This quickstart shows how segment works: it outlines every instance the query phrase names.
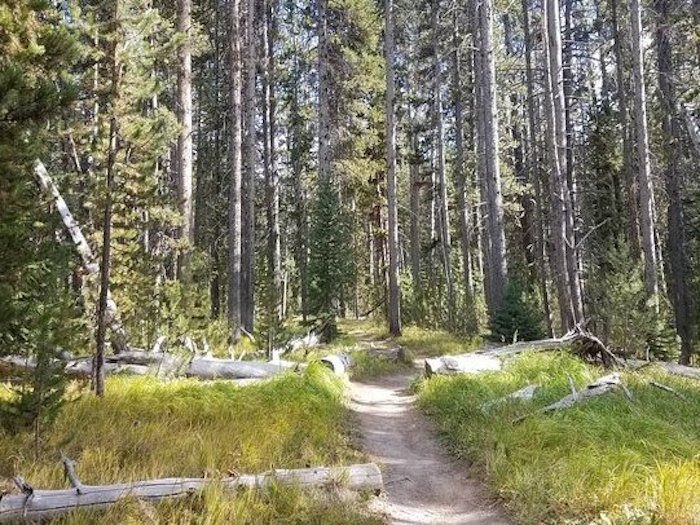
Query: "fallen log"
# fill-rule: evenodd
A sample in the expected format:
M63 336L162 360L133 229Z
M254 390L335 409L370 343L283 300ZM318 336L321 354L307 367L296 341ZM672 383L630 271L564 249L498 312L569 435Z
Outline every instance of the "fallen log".
M244 361L203 357L196 357L189 362L171 354L150 355L146 352L129 351L122 354L109 356L105 363L106 374L152 375L177 377L182 375L205 380L226 379L234 380L267 378L291 369L301 367L302 363L295 363L284 361L272 362ZM28 372L36 367L35 359L18 356L2 356L0 360L0 372L7 376L14 372ZM69 377L80 378L90 378L92 371L92 358L81 358L65 361L65 372Z
M324 467L297 469L277 469L258 475L239 475L222 479L180 478L169 478L96 486L84 485L77 479L71 461L69 477L74 487L70 489L46 490L34 489L23 481L21 494L8 494L0 499L0 523L22 521L29 522L40 521L61 516L75 510L102 510L125 498L133 498L156 502L163 499L182 497L199 492L211 485L218 485L231 493L240 488L262 489L275 484L299 486L304 488L333 486L339 485L351 490L379 492L383 489L382 475L376 464L372 463L351 465L346 467ZM64 458L64 466L68 467Z
M88 276L93 278L97 276L99 268L92 250L66 203L42 162L36 158L34 165L34 173L41 189L52 201L60 215L64 226L72 241L75 249L80 257L84 271ZM110 340L115 352L128 351L127 335L119 316L117 306L108 290L106 314L106 321L111 331L111 336Z
M321 363L338 375L343 375L349 372L350 368L354 365L354 361L351 355L344 353L336 354L328 355L322 358L321 359Z
M425 371L427 378L437 374L448 374L469 373L474 374L489 371L500 371L502 367L502 363L500 359L492 355L481 354L475 353L461 355L445 356L425 359Z
M619 372L608 375L604 376L589 384L582 391L575 391L561 399L543 408L543 412L551 412L569 408L577 404L592 398L621 389L630 399L631 395L622 382Z
M242 361L226 359L205 358L195 358L190 363L183 374L188 377L195 377L199 379L231 379L264 378L270 377L288 370L297 364L290 365L289 363L280 361L275 363L269 362Z
M572 384L572 393L545 407L538 411L545 414L570 408L598 396L613 392L617 390L622 390L628 399L632 400L632 395L622 382L619 372L601 377L588 385L578 392ZM521 416L513 420L513 424L518 424L533 414L529 413Z
M636 371L642 368L655 365L660 367L670 374L697 380L700 380L700 368L683 365L674 362L654 361L646 361L635 359L627 359L624 363L627 367Z

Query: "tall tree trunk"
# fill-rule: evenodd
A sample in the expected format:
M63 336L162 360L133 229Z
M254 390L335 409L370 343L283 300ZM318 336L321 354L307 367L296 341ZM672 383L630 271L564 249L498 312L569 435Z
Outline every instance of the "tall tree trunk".
M569 240L567 247L568 268L570 275L570 282L572 289L572 299L578 323L583 320L583 298L580 267L582 266L580 249L577 242L576 227L576 219L578 215L576 174L574 162L573 103L572 91L574 79L572 67L573 51L572 41L573 37L573 31L571 19L573 7L573 0L566 0L565 7L565 44L562 50L562 87L564 110L564 122L566 150L566 161L565 165L566 177L566 182L569 189L569 200L567 204L567 236Z
M476 68L476 81L480 93L479 106L483 116L483 160L488 214L487 219L487 230L489 239L488 264L491 295L490 315L492 318L501 306L507 283L507 266L504 225L503 219L504 215L500 175L499 156L498 116L496 104L495 69L493 50L493 8L491 0L481 0L477 7L478 44L476 48L479 58L480 67Z
M535 255L540 293L542 298L547 334L553 338L552 322L545 257L544 223L542 209L544 205L542 197L541 184L541 171L538 166L538 160L540 156L540 150L537 138L538 130L536 119L536 102L534 88L535 84L532 61L532 36L530 28L529 0L522 0L523 24L525 51L527 96L527 114L529 131L528 136L528 153L526 157L526 167L529 177L533 181L535 190L535 200L534 204L536 233L535 238Z
M120 93L119 87L121 76L121 65L119 61L117 52L120 9L119 2L114 2L111 24L113 40L110 44L108 59L111 72L111 81L109 97L110 117L105 188L105 199L103 221L103 235L101 252L100 275L100 289L97 316L96 351L93 363L93 379L95 394L100 397L104 396L105 390L105 354L106 332L108 324L109 292L110 284L111 258L112 210L117 158L119 143L118 136L119 132L116 110Z
M644 258L644 274L646 290L653 307L657 313L659 309L658 292L657 253L655 233L655 211L654 192L649 163L649 148L647 124L646 99L646 91L644 81L644 66L643 62L641 6L639 0L631 0L630 9L634 87L635 117L637 141L637 156L640 208L640 220Z
M628 85L625 74L624 47L624 37L620 23L618 9L618 0L610 0L611 18L613 28L617 83L618 108L621 127L623 150L623 168L627 199L628 214L627 218L628 226L628 238L630 245L630 251L634 260L638 260L641 252L640 241L639 214L638 191L633 170L632 129L629 123L628 95L627 91Z
M668 259L671 271L669 281L677 332L681 339L681 364L689 364L692 353L693 344L691 317L691 299L689 294L688 271L688 261L685 234L686 227L682 204L682 180L679 163L682 156L681 146L682 142L681 126L675 90L672 56L671 18L672 12L671 0L656 0L657 25L656 30L656 38L658 65L658 77L663 113L662 127L665 140L664 157L664 168L666 191L668 195Z
M439 0L432 0L431 7L431 23L433 39L433 107L435 127L435 139L438 185L438 201L440 241L441 246L448 305L448 327L455 327L455 304L454 287L451 264L451 237L449 219L449 212L445 164L443 111L441 90L442 84L440 60L438 16Z
M255 238L255 173L257 161L256 152L256 49L257 43L255 37L255 0L247 0L245 20L246 47L245 62L246 79L245 83L244 112L246 120L246 130L244 142L244 148L243 165L245 169L242 181L242 210L241 214L242 232L241 263L241 321L243 328L252 335L254 328L254 300Z
M463 76L460 52L462 43L458 23L457 15L455 12L453 30L452 73L452 84L455 119L455 153L454 166L458 207L459 233L462 264L465 306L469 310L465 315L470 321L467 327L469 332L477 330L474 300L474 286L472 272L471 250L472 238L471 210L467 193L466 175L464 167L465 157L463 112L464 114L463 94L461 80Z
M578 320L574 306L567 253L567 246L570 242L567 225L567 205L570 201L565 169L566 155L566 144L563 101L561 53L561 38L559 18L559 0L544 0L544 32L546 36L545 52L546 66L545 80L546 139L550 173L551 226L554 249L552 265L557 287L562 328L565 331L573 327Z
M182 219L181 238L187 241L188 245L186 249L188 252L194 245L194 221L192 193L193 183L193 153L192 94L191 22L191 0L178 0L177 9L177 30L185 36L179 51L177 86L177 114L180 127L177 150L178 155L177 166L178 198ZM178 273L182 274L182 266L186 266L188 257L182 257L178 266Z
M274 337L274 333L282 316L281 307L281 297L282 275L279 213L280 209L280 199L279 176L277 164L276 143L276 113L274 45L276 28L276 0L266 0L265 11L265 22L263 35L265 54L264 94L263 107L264 143L264 166L266 185L267 247L267 261L269 278L268 317L268 324L270 332L270 342Z
M242 89L242 65L241 44L242 34L240 26L240 0L231 0L230 27L230 99L231 123L229 152L231 173L229 205L229 257L228 316L231 333L232 342L236 343L241 338L241 243L242 235L241 213L242 145L242 107L241 103Z
M394 102L395 83L394 72L394 39L393 0L385 0L385 35L386 89L386 141L388 225L388 247L389 257L388 280L388 306L389 330L391 335L396 336L400 335L401 331L400 297L399 278L399 246L396 180L396 134Z

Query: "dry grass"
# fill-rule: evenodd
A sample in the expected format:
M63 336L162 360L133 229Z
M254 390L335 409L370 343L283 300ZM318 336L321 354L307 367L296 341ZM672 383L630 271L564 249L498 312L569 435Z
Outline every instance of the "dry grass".
M303 375L287 374L262 384L240 388L224 382L205 384L192 380L180 380L164 383L153 378L112 377L108 381L106 398L99 399L86 392L67 404L50 430L43 437L38 457L33 457L33 435L29 432L16 435L0 434L0 478L20 474L37 488L66 487L59 460L59 450L78 461L78 473L84 483L93 484L172 476L220 476L231 470L255 473L277 468L348 464L362 459L349 443L346 413L342 397L343 385L322 367L313 364ZM278 488L262 494L243 492L232 498L214 486L199 496L153 505L126 500L99 518L100 523L329 523L374 523L364 512L361 505L350 507L328 497L312 497L293 488ZM94 523L97 518L93 513L81 512L67 518L61 523Z

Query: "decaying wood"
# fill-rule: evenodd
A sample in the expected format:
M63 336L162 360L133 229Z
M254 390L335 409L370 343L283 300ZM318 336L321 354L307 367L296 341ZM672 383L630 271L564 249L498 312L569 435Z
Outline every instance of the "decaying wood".
M322 358L321 362L335 373L335 374L340 375L346 374L354 364L354 361L351 355L344 353L339 354L329 355Z
M276 363L249 361L240 361L227 359L205 358L196 358L191 361L184 374L186 377L195 377L201 379L234 379L257 378L267 378L290 369L289 364L281 361Z
M562 337L541 340L517 342L512 344L480 351L464 354L425 359L425 370L428 377L435 374L478 373L489 371L497 371L501 369L503 360L514 357L525 352L537 352L569 349L576 354L589 361L600 363L607 367L620 364L619 358L596 336L578 327Z
M543 408L542 412L551 412L569 408L588 399L595 397L621 389L630 398L630 393L624 386L621 380L619 373L614 373L602 377L586 386L583 390L573 392L561 399Z
M635 371L648 366L653 366L655 365L660 367L670 374L685 377L691 379L700 380L700 368L683 365L674 362L652 361L646 361L635 359L629 359L624 361L624 365L628 368L635 370Z
M498 406L513 400L526 401L532 400L539 389L539 385L531 384L500 398L495 399L482 404L481 408L485 411L495 406Z
M681 399L685 400L687 398L680 393L671 387L667 385L653 381L650 381L650 385L656 388L663 390L672 394Z
M99 271L99 267L92 250L66 203L42 162L36 158L34 165L34 173L41 189L52 201L60 215L64 226L72 241L75 249L80 257L84 271L91 277L95 277ZM119 316L117 306L108 290L107 306L105 312L107 325L109 326L112 336L110 340L115 351L120 352L128 350L127 335Z
M345 467L324 467L297 469L277 469L258 475L240 475L221 479L179 478L156 479L109 485L94 486L79 484L79 488L52 490L38 490L30 487L21 494L6 494L0 501L0 523L20 521L34 522L57 517L78 509L89 510L102 510L124 498L135 498L154 502L167 498L183 497L200 491L211 485L218 485L231 492L240 488L261 489L274 484L293 485L305 488L331 486L339 485L351 490L376 492L383 489L382 474L375 463L349 465ZM76 477L71 481L75 485Z
M489 371L499 371L502 367L502 362L497 356L475 353L461 355L445 356L425 359L425 372L427 377L439 374L478 373Z

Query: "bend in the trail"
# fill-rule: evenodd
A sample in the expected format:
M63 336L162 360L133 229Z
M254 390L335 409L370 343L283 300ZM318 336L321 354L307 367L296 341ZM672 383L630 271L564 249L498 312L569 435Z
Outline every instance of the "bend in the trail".
M411 371L399 374L351 384L351 407L358 415L363 447L382 466L386 489L385 495L373 503L374 510L384 513L392 524L403 525L433 524L440 525L464 525L471 524L508 525L512 523L481 482L471 477L469 465L450 456L441 445L431 424L414 407L414 397L409 392L409 385L415 374Z

